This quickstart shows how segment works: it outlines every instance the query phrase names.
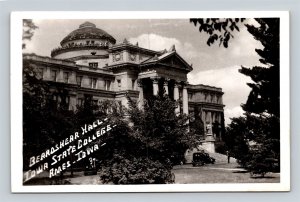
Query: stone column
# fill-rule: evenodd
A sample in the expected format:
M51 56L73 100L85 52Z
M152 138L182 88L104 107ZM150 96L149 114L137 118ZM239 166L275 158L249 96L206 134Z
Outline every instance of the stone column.
M63 73L63 69L59 69L56 81L59 82L64 82Z
M167 95L169 94L168 85L170 79L165 79L164 84L164 88L166 96Z
M143 83L141 79L140 79L137 81L139 93L138 106L141 110L143 107L144 98L143 91Z
M69 106L69 110L71 110L75 111L76 109L77 100L77 96L75 92L70 92L69 96L70 94Z
M179 100L179 93L178 84L179 83L175 82L174 87L174 100L177 101ZM178 114L180 113L180 103L178 103L178 105L175 110L175 113Z
M70 74L69 83L73 84L77 84L76 81L76 73L73 71L71 71Z
M205 112L202 108L201 110L202 112L201 116L202 114L201 118L203 123L204 131L204 138L206 138L206 110Z
M154 78L152 79L153 85L153 95L156 95L154 96L158 95L159 86L158 85L159 78Z
M184 82L183 85L182 97L183 109L183 114L189 115L187 114L189 114L188 103L188 99L187 86L187 82ZM188 125L187 131L190 131L190 129ZM187 124L189 125L189 120L187 120Z
M187 85L186 81L183 85L183 92L182 96L183 100L183 113L188 115L188 96L187 89Z
M51 68L50 67L46 67L43 75L43 79L46 80L51 80Z

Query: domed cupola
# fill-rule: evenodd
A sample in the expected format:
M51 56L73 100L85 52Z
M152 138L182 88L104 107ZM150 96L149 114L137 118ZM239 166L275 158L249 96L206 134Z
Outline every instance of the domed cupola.
M116 41L113 37L103 30L98 28L96 28L96 25L87 21L79 26L79 28L73 31L62 40L60 44L61 44L62 47L66 45L71 42L78 41L76 40L91 39L100 40L104 42L108 42L115 45Z
M90 22L85 22L79 26L79 28L73 31L65 37L63 39L60 43L61 46L51 51L51 57L59 59L69 59L75 61L83 57L87 58L98 58L102 56L102 58L108 56L107 49L116 43L116 40L109 34L103 30L96 27L96 25Z

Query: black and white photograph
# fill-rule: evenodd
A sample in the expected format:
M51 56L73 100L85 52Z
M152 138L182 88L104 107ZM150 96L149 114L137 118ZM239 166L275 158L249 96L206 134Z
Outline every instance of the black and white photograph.
M286 191L290 190L289 159L290 148L289 135L289 47L288 12L75 12L16 12L12 14L11 27L13 37L11 65L12 99L12 188L17 192L93 192L228 191Z

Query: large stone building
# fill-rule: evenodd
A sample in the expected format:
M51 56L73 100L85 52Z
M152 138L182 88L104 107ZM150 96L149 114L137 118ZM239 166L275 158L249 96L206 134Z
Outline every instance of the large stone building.
M129 95L132 99L136 99L141 107L143 99L146 99L153 95L160 94L165 91L172 99L179 100L181 104L176 110L179 113L192 114L191 124L200 125L204 131L204 135L198 135L203 147L209 151L214 152L214 148L215 142L222 140L222 132L221 128L224 127L224 118L222 98L223 93L221 88L204 85L192 85L187 83L187 74L193 70L192 66L187 63L176 51L175 46L172 46L169 50L157 51L147 49L139 47L138 44L131 44L126 39L121 43L117 43L113 37L90 22L85 22L79 26L79 28L73 31L62 40L59 47L52 50L51 57L45 57L32 54L24 54L23 58L41 70L41 75L43 79L50 82L59 83L68 91L68 95L65 101L68 105L70 110L76 110L76 106L81 105L84 101L85 96L90 96L95 103L105 100L116 100L126 107L127 103L126 95ZM53 99L60 102L61 98L54 95Z

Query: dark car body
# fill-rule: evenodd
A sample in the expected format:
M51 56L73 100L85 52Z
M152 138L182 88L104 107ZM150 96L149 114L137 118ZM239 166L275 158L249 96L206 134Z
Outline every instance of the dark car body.
M193 153L193 158L192 165L195 166L201 166L205 164L211 164L209 163L213 164L215 163L215 159L209 156L209 154L204 152L195 152L197 153Z

